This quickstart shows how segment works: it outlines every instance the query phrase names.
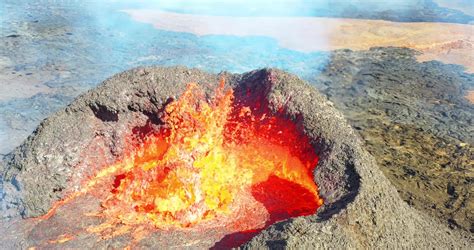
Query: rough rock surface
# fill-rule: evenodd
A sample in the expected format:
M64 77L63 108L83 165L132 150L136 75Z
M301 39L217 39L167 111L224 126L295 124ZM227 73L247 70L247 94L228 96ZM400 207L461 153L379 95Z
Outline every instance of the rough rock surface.
M339 50L334 52L330 61L323 73L309 80L335 104L365 141L366 148L375 158L382 170L399 192L402 199L412 206L430 215L438 217L451 227L461 228L474 234L474 161L474 128L473 130L474 105L464 97L468 91L474 89L474 74L465 73L459 65L448 65L433 61L420 63L415 60L416 52L405 48L374 48L366 51Z
M223 76L234 89L237 99L248 87L256 93L262 93L273 110L283 105L288 115L296 120L310 137L320 160L313 176L326 203L315 215L295 218L272 225L243 246L244 248L265 247L290 247L365 248L370 247L473 248L472 236L462 231L452 230L435 219L421 214L400 199L397 191L380 171L374 158L363 148L363 144L356 133L329 101L312 87L296 77L278 70L261 70L238 75L223 74L213 75L196 70L178 67L174 68L139 68L116 75L98 87L80 96L66 108L46 119L26 141L5 159L1 172L3 189L0 202L2 209L6 209L11 220L0 227L0 242L8 248L26 248L34 245L51 232L72 223L85 223L83 219L65 209L52 218L52 224L36 223L30 219L13 218L18 214L26 218L44 214L54 201L62 198L69 191L78 187L80 178L97 159L113 162L122 152L124 146L121 138L132 129L142 127L148 122L159 124L158 114L163 105L183 92L186 82L197 82L210 91ZM158 233L138 244L144 247L163 246L211 247L220 239L189 233L184 237L179 233L169 235ZM66 243L60 247L118 248L127 245L126 238L97 241L85 236ZM70 209L84 209L76 206Z

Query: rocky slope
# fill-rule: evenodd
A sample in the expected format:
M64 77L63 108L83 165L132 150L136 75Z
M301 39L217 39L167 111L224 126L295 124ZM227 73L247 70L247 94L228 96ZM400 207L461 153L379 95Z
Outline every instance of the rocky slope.
M296 121L304 133L310 137L320 160L314 174L314 178L326 203L316 214L284 221L270 226L245 244L243 248L282 247L312 248L316 247L337 248L413 247L430 248L472 248L472 237L464 232L450 229L436 220L420 213L401 200L396 190L378 168L376 161L364 148L362 141L332 104L312 87L294 76L278 70L261 70L238 75L223 74L219 76L185 68L140 68L116 75L98 87L79 97L67 107L45 120L31 136L7 158L2 172L4 192L1 196L2 208L9 208L10 215L37 216L45 213L54 201L60 199L78 184L80 177L98 157L112 163L123 151L123 141L119 139L132 128L141 127L147 123L160 125L158 113L168 100L182 94L186 82L197 82L210 91L222 76L235 91L237 99L249 94L262 97L271 110L284 110L285 114ZM61 233L99 223L100 219L81 216L81 212L98 206L98 201L93 197L85 197L58 210L56 214L47 220L37 220L13 218L0 226L0 243L8 248L24 248L35 246L58 248L120 248L128 245L130 238L123 236L115 238L99 238L93 234L83 234L71 241L61 237ZM233 235L220 235L218 228L208 231L159 231L137 243L138 247L206 247L219 246L218 242Z
M310 80L343 112L345 116L364 139L368 150L375 158L378 164L406 202L418 209L441 219L451 226L474 232L474 168L473 125L474 105L465 97L474 87L474 75L464 73L460 67L453 65L446 65L435 61L419 63L415 60L416 52L408 49L396 48L375 48L370 50L357 52L346 50L341 50L334 53L323 74Z

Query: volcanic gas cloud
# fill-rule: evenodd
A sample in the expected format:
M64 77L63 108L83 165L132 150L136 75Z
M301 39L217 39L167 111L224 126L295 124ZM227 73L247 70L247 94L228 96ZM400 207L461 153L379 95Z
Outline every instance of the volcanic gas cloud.
M155 230L187 230L191 228L202 230L225 226L230 234L236 232L255 233L276 221L292 217L313 214L322 202L318 195L318 189L313 179L313 169L317 164L318 158L308 139L289 118L285 118L283 110L272 112L264 102L254 101L252 106L235 99L232 90L226 90L223 82L209 99L197 84L191 83L179 99L168 103L163 110L160 127L135 140L132 147L115 164L103 167L93 176L85 181L81 189L68 195L64 200L57 202L49 212L40 219L45 220L54 215L57 208L84 195L93 195L100 198L101 204L99 211L84 216L100 216L102 223L84 229L89 233L97 234L103 239L130 234L136 242ZM75 237L62 235L53 243L60 243L70 240ZM242 243L231 237L223 244L234 245Z

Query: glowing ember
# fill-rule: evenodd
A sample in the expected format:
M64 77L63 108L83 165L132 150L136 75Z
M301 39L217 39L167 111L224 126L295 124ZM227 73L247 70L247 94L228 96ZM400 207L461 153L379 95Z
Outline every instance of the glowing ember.
M262 224L245 225L248 218L233 219L234 229L241 231L258 229L273 222L290 217L313 214L322 203L311 174L318 161L307 137L298 132L294 123L278 114L272 115L269 109L258 105L254 107L245 106L235 101L232 90L225 91L223 81L210 101L197 84L189 84L187 89L180 99L167 105L161 118L164 124L159 130L148 134L128 153L117 163L103 168L85 183L81 189L54 205L52 210L40 219L46 219L53 215L58 207L73 200L82 195L101 193L102 209L93 215L103 218L103 224L88 227L87 232L99 234L104 238L110 238L131 232L136 240L142 238L149 230L192 227L224 218L232 218L249 199L262 203L270 217ZM70 239L71 235L63 235L54 241L61 243ZM104 188L110 191L103 195Z

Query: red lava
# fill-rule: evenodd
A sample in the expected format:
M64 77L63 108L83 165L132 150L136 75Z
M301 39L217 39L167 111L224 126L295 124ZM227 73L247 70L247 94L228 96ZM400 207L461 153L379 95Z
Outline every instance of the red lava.
M277 221L293 217L314 214L323 201L318 195L318 189L313 179L313 171L319 160L307 136L300 132L294 123L280 112L272 113L267 106L259 103L249 106L235 100L233 90L225 90L223 81L212 98L208 98L197 84L190 83L181 98L166 105L161 118L164 124L161 128L146 134L114 164L102 167L77 191L69 194L65 199L54 204L52 209L39 220L47 220L56 213L58 208L84 195L93 195L101 200L101 210L83 216L96 216L102 219L101 224L89 226L84 232L98 235L102 239L109 239L126 234L131 236L135 244L155 230L182 230L227 227L227 235L214 247L235 247L247 241L261 230ZM73 235L59 235L51 244L60 244L75 239Z

